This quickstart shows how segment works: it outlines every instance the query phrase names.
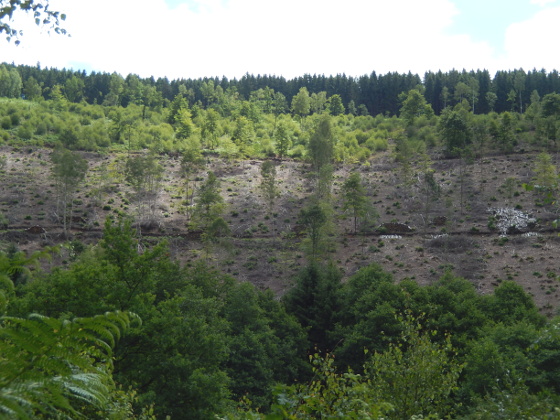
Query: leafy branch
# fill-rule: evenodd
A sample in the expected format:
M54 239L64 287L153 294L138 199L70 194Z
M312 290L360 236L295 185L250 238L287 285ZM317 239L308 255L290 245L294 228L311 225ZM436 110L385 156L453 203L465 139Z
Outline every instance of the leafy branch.
M23 34L22 30L12 26L11 22L13 21L14 12L21 11L30 14L32 13L36 25L39 26L47 27L49 32L53 31L58 34L66 35L67 31L59 25L66 19L66 15L58 11L53 11L49 9L49 0L0 0L0 34L5 33L8 42L15 38L15 44L19 45L20 41L18 38ZM6 23L7 19L11 23Z

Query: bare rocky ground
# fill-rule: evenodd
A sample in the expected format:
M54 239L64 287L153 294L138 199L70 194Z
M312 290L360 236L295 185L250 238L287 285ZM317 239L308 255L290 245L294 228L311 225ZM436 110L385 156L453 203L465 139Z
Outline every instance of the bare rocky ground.
M442 189L441 197L435 202L427 201L420 188L403 186L401 170L388 153L379 155L367 165L340 165L336 167L333 190L335 214L328 255L342 271L345 279L362 267L374 262L393 274L397 282L408 277L424 285L435 283L447 269L472 281L480 293L489 293L504 280L514 280L533 296L540 310L548 316L556 315L559 307L560 239L552 223L556 217L550 208L538 206L535 194L524 190L521 184L531 181L534 153L485 157L467 166L461 183L461 166L459 160L443 159L434 161L435 177ZM176 157L161 157L165 175L162 191L153 210L153 227L142 231L144 241L168 240L172 254L186 265L202 258L241 281L249 281L263 289L269 288L280 296L292 285L296 274L307 263L301 243L304 236L298 223L298 215L312 191L308 165L292 161L276 161L281 194L272 209L268 209L260 191L260 160L229 162L210 157L206 171L212 169L221 180L222 194L227 204L224 214L233 236L210 249L204 247L198 234L188 230L184 202L183 182L179 175L180 163ZM0 248L13 241L26 252L61 243L69 239L92 244L100 239L105 217L127 213L134 214L135 206L122 176L126 154L104 155L85 152L90 168L85 184L77 190L73 223L69 238L64 237L56 212L55 184L50 175L50 149L2 147L0 153L7 158L7 164L0 173L0 211L8 220L8 228L0 231ZM351 218L344 214L339 196L340 187L350 171L359 171L379 218L375 225L386 227L363 235L354 235ZM67 262L71 251L65 248L50 265ZM496 229L488 228L491 216L508 208L510 213L493 218ZM499 225L507 218L513 220L509 224ZM514 178L514 182L506 185L506 178ZM520 228L506 230L514 223Z

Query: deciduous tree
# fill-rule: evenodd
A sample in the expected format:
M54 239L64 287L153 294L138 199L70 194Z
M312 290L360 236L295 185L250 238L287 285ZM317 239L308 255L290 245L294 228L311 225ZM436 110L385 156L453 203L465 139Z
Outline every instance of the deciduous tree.
M354 221L354 233L357 233L358 227L358 220L366 215L367 203L367 199L364 186L363 187L359 173L353 171L345 181L342 187L342 191L344 204L343 205L344 210L351 210Z
M126 162L125 173L125 178L131 185L134 191L134 199L136 203L137 211L137 221L140 227L142 225L150 226L156 222L156 204L161 187L161 182L163 175L163 169L154 155L150 154L151 155L130 157Z
M4 65L0 65L0 97L16 98L20 97L22 89L22 80L17 70L13 67L9 68ZM0 25L0 33L1 31L1 23Z
M31 100L36 100L42 97L42 88L41 86L34 77L30 76L24 83L24 94L26 99Z
M319 114L323 112L328 104L327 95L325 91L322 91L318 93L312 93L310 97L310 108L311 112L315 114Z
M416 415L432 415L441 416L450 411L454 404L450 396L455 389L463 366L454 360L454 350L451 344L450 337L446 337L443 344L432 343L429 335L435 335L436 331L428 332L423 332L420 324L409 315L403 324L405 328L398 343L392 343L387 351L382 353L376 352L366 366L366 375L371 380L372 392L378 400L388 402L393 406L393 410L387 417L397 419L409 419Z
M462 110L453 110L446 108L441 115L438 128L443 141L446 146L447 152L452 155L458 150L465 148L469 144L471 140L466 113Z
M309 259L314 262L318 259L324 244L324 234L328 219L328 214L324 207L317 201L301 211L300 216L300 223L304 225L307 232L309 243Z
M175 124L176 137L181 140L189 138L194 132L195 127L192 120L190 111L186 108L181 108L175 118L176 123Z
M425 98L421 92L417 89L411 89L408 93L404 99L400 111L400 115L405 121L408 126L410 126L414 124L415 119L423 115L429 116L433 116L433 111L431 107L427 102Z
M500 151L507 154L512 152L516 143L516 139L514 131L515 125L515 121L514 117L511 113L506 111L501 114L499 119L493 131L494 139L496 145Z
M206 147L213 149L217 146L218 132L218 126L219 116L218 112L213 109L208 109L203 120L201 129L201 133L202 137L206 143Z
M74 75L71 78L67 79L64 85L64 93L66 97L69 102L78 103L83 99L84 95L84 87L85 87L83 79L78 77Z
M311 104L310 97L308 90L304 87L302 87L297 94L293 97L291 107L293 113L299 117L300 121L300 125L301 125L304 117L310 113L310 108Z
M498 98L495 92L490 91L485 94L485 98L488 104L488 106L491 112L494 111L494 108L498 99Z
M318 120L317 125L310 138L308 146L308 154L312 162L314 171L318 172L322 166L331 163L334 155L334 143L335 139L334 130L332 123L332 117L329 115L322 115Z
M262 163L260 168L261 176L261 182L260 187L266 200L269 207L269 211L271 211L273 207L275 199L279 195L279 191L277 186L276 179L277 172L276 171L276 167L273 161L267 160Z
M220 192L220 181L213 172L209 172L206 180L200 187L198 191L195 210L193 214L193 222L198 227L204 229L210 226L214 220L222 214L224 207L224 202Z
M291 135L290 130L287 123L282 120L278 125L276 129L274 134L274 138L276 142L276 150L279 157L282 158L286 155L291 145L291 138L290 140Z
M52 153L51 158L53 163L52 174L55 180L58 194L57 205L57 212L62 219L64 232L65 236L71 226L71 222L73 210L73 200L77 187L85 178L88 168L87 162L80 154L64 149L57 149Z
M190 217L190 208L192 204L194 196L194 187L191 187L191 182L195 183L192 179L193 175L199 172L202 168L204 166L205 160L200 151L200 142L192 140L187 145L186 149L183 152L181 160L181 175L185 181L185 201L187 217Z
M344 114L345 110L342 100L341 96L338 94L334 94L329 98L328 103L330 113L334 116L338 116Z
M235 128L232 134L232 139L242 152L247 153L250 147L255 134L253 124L249 119L243 116L241 116L236 119L235 124Z

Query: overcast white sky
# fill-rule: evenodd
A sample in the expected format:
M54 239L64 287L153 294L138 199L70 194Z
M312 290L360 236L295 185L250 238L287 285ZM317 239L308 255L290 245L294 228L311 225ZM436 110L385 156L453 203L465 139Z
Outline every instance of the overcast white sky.
M16 17L19 26L26 28L20 47L0 41L0 61L79 70L138 74L143 77L194 78L209 76L240 78L244 73L281 75L288 78L309 74L333 75L340 73L355 76L376 72L382 74L392 71L423 74L429 70L471 69L506 70L514 68L560 70L559 40L560 0L237 0L51 0L51 8L65 12L67 17L64 27L71 33L71 37L41 34L34 28L30 18Z

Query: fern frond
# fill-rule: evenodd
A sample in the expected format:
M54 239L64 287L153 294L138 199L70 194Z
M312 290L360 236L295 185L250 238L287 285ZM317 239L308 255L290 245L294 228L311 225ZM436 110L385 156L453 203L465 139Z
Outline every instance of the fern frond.
M0 414L9 418L20 419L35 418L36 413L48 418L80 417L79 413L74 406L88 405L100 408L106 405L114 385L112 378L112 349L123 332L140 319L136 315L125 312L112 312L89 318L79 318L69 321L46 317L38 314L33 314L26 318L6 317L0 318Z
M55 378L56 381L60 381L61 386L75 399L79 399L83 402L99 407L103 407L108 403L111 389L114 384L112 381L107 382L108 377L107 372L101 371L98 373L81 373L73 375L69 377L63 377Z
M15 395L8 392L2 392L0 395L0 413L8 418L21 419L26 419L30 418L29 415L30 409L32 405L28 400L18 393Z
M10 293L14 292L14 285L12 281L9 277L9 276L0 272L0 290L4 290Z

